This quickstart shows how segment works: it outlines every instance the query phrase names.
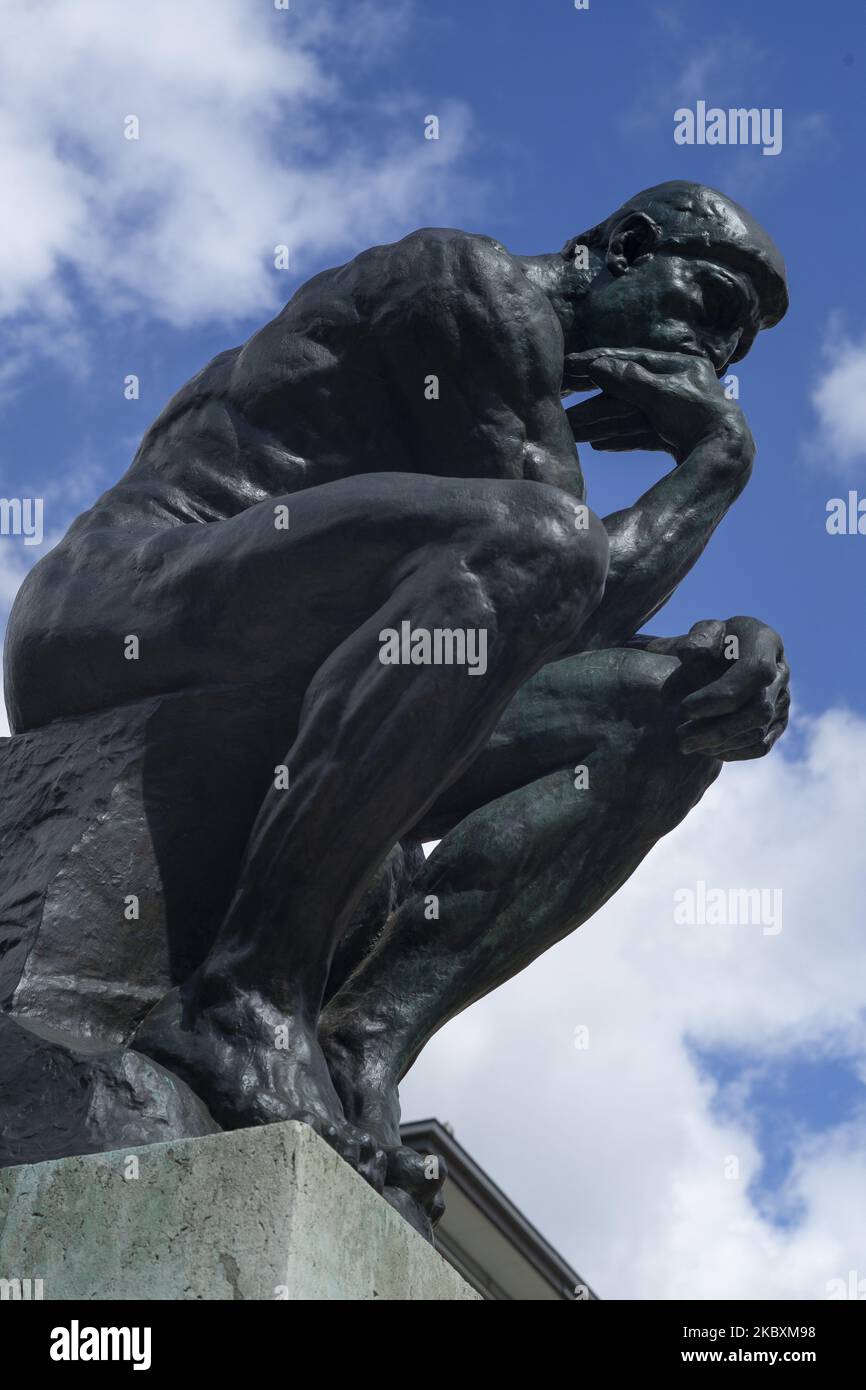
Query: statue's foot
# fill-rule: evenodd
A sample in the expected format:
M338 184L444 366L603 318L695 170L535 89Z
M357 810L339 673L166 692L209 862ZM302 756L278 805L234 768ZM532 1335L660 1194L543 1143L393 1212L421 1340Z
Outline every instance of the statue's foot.
M446 1208L441 1189L437 1195L434 1211L432 1215L403 1188L389 1183L385 1186L382 1196L426 1241L432 1244L434 1239L433 1228Z
M324 1057L315 1036L296 1019L280 1013L263 997L239 993L226 1000L197 1008L192 1002L192 991L188 986L169 992L142 1021L130 1045L183 1079L209 1108L224 1130L291 1120L307 1123L378 1191L383 1191L388 1160L383 1148L371 1134L347 1121L330 1077Z
M432 1228L444 1212L443 1188L447 1173L443 1160L435 1156L421 1154L402 1143L400 1132L400 1108L397 1082L390 1080L377 1053L365 1048L352 1029L328 1016L327 1010L319 1025L319 1042L347 1119L357 1127L374 1136L387 1155L386 1199L428 1240L432 1239Z

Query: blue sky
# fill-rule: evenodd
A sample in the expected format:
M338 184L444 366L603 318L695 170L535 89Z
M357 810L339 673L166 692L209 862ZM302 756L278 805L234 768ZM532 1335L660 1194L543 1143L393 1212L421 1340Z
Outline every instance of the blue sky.
M644 993L635 977L633 1003L693 969L693 948L674 948L662 929L655 950L620 957L638 904L657 915L669 886L704 873L706 839L730 827L717 872L761 874L769 861L786 888L790 929L748 964L751 1024L737 999L739 947L731 945L715 988L731 1003L703 1030L686 1005L664 1025L668 1048L653 1084L679 1076L680 1137L736 1127L751 1175L734 1214L700 1236L726 1251L737 1221L754 1223L765 1258L748 1277L783 1296L821 1296L820 1251L833 1247L827 1279L855 1256L821 1181L862 1193L863 998L858 919L863 885L840 847L864 808L856 793L866 701L860 615L866 536L828 536L827 500L866 486L866 284L862 264L865 21L856 0L748 0L594 1L582 12L569 0L445 0L430 3L292 0L290 12L228 0L142 7L90 0L72 6L0 0L0 177L7 192L0 273L0 496L44 496L48 543L127 466L141 433L173 392L213 354L247 337L313 272L424 224L446 224L492 233L518 252L554 251L641 188L673 177L707 181L742 201L773 233L790 267L791 313L739 365L740 399L760 448L752 483L653 630L678 633L700 618L753 613L782 631L791 663L798 725L772 761L733 770L681 853L664 851L609 921L622 970L645 966ZM538 1149L480 1096L491 1068L500 1075L518 1041L502 1039L503 1004L488 1001L433 1047L410 1081L411 1113L444 1108L467 1144L603 1292L642 1296L642 1266L611 1257L611 1229L576 1200L563 1218L568 1179L554 1093L534 1121L552 1133L543 1155L553 1199L539 1196ZM773 158L754 147L677 146L673 138L675 109L696 104L782 108L783 149ZM662 1155L653 1185L591 1148L580 1180L590 1208L603 1161L643 1203L621 1209L657 1253L671 1211L660 1196L676 1164L662 1127L646 1143ZM662 456L599 454L583 451L591 505L602 514L630 501L659 475ZM614 1110L640 1104L602 1049L592 1083L574 1093L576 1113L597 1090ZM0 621L36 549L0 536ZM508 1006L535 1018L553 981L544 965L509 987ZM561 1040L528 1023L538 1067L561 1079ZM575 970L607 970L598 933L591 948L569 943ZM720 1255L706 1293L723 1289L736 1255ZM626 1050L629 1027L616 1013L614 977L608 1023ZM801 872L811 853L827 877L823 895ZM679 1288L683 1241L669 1251L669 1289ZM129 112L140 117L140 140L125 142L120 132ZM784 958L785 1003L767 997ZM272 268L275 244L290 246L290 270ZM440 141L423 140L426 115L439 115ZM814 995L798 993L797 970L821 982ZM123 399L126 374L140 377L140 400ZM688 1170L671 1202L679 1203L698 1169ZM562 1000L562 1028L570 1035L571 1002ZM823 1104L830 1078L839 1103ZM603 1110L597 1125L620 1132Z
M826 1057L791 1051L782 1057L761 1058L733 1047L712 1050L695 1049L695 1062L716 1088L712 1107L718 1116L737 1115L744 1109L762 1160L750 1183L749 1198L773 1224L794 1228L803 1218L802 1204L786 1187L802 1135L824 1133L862 1116L866 1095L858 1073L857 1055Z

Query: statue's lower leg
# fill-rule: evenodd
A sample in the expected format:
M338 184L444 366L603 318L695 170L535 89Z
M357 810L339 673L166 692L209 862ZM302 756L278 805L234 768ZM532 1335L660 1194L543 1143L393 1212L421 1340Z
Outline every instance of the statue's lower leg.
M194 975L147 1016L131 1044L185 1079L226 1129L299 1117L315 1125L376 1187L384 1182L382 1140L346 1119L317 1037L318 1018L333 953L370 878L398 838L414 824L444 787L474 759L521 683L562 645L580 617L581 594L571 594L558 607L547 598L544 620L525 623L525 603L535 601L531 580L549 596L549 571L541 565L520 584L505 553L471 573L445 551L435 562L411 574L403 587L324 663L308 690L295 743L286 758L287 784L270 788L256 820L234 898L208 958ZM490 632L487 669L483 681L456 666L383 665L377 636L383 628L397 628L408 611L418 628L440 627L444 615Z
M449 1019L508 979L594 914L634 871L658 839L675 827L696 803L721 770L718 760L678 752L675 733L683 691L674 660L629 652L625 674L618 665L584 657L547 669L542 676L572 687L571 707L594 727L595 746L580 759L587 773L575 775L574 742L563 743L561 769L534 779L469 814L438 845L372 951L325 1008L318 1033L347 1116L392 1151L388 1179L419 1191L423 1170L415 1156L394 1148L399 1144L399 1082L429 1038ZM618 718L624 701L644 710L644 723ZM600 676L605 670L630 684L606 691ZM549 757L549 728L543 728L544 758ZM569 740L586 738L571 721Z

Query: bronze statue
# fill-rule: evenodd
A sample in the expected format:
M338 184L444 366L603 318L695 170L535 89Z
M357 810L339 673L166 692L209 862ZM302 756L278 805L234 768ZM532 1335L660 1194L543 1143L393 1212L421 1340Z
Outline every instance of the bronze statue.
M487 236L427 228L316 276L246 345L222 353L179 391L145 435L131 467L26 578L9 622L4 668L13 738L0 752L0 1029L3 1039L0 1163L296 1118L307 1119L423 1232L441 1210L440 1185L400 1142L397 1084L434 1031L593 915L698 800L726 762L765 755L787 724L788 672L778 634L753 618L702 621L681 638L639 636L691 568L750 477L755 447L743 414L719 380L787 310L784 262L770 238L743 209L713 189L678 181L647 190L553 255L518 257ZM586 505L575 440L603 450L657 449L675 463L632 507L601 520ZM564 397L597 388L597 394L566 410ZM426 863L419 844L442 840Z

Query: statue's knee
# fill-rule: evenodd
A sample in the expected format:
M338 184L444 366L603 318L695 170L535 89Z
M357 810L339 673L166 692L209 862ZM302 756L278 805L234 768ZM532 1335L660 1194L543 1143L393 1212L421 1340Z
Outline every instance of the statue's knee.
M609 538L602 522L587 506L552 489L553 495L535 521L535 536L538 548L540 577L544 596L553 605L561 606L566 624L573 615L576 601L581 605L581 615L584 619L599 603L603 594L609 567Z
M505 497L504 504L493 510L472 538L470 567L485 578L498 613L506 621L511 614L522 632L551 640L570 637L599 602L603 593L609 565L609 540L601 519L576 500L544 484L520 483Z

